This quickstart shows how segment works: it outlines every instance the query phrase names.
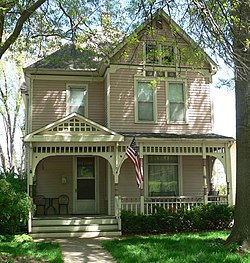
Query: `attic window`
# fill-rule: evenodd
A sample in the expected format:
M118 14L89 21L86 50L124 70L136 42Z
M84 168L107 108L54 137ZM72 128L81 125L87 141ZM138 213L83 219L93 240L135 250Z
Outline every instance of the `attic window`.
M162 43L148 42L146 44L146 51L145 49L146 55L146 63L151 64L173 65L175 64L175 56L174 47L173 47L169 45L165 45Z
M163 27L162 22L162 18L158 18L156 21L156 28L158 29L162 29Z
M151 42L147 42L146 45L146 61L147 63L151 63L153 64L158 63L157 54L157 45Z

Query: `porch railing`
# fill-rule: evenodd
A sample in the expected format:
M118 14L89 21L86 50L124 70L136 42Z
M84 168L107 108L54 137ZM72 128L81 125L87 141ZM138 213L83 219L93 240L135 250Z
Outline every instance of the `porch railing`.
M149 215L155 213L158 207L162 207L163 209L168 210L175 212L180 209L189 210L193 207L198 206L204 204L204 200L203 196L169 196L167 197L162 197L144 198L144 203L141 202L141 198L120 197L121 201L120 202L120 211L124 210L133 212L137 214L144 212L144 214ZM220 195L216 196L208 196L208 203L224 204L228 203L226 195ZM143 204L144 208L145 209L141 209Z

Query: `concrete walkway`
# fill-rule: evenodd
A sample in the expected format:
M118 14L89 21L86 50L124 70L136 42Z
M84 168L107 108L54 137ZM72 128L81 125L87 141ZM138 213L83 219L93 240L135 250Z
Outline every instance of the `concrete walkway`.
M106 240L111 238L103 238L99 237L99 238L59 238L55 239L49 238L43 239L39 239L39 241L43 240L44 241L59 243L61 247L63 255L64 263L114 263L116 262L108 252L102 248L101 243L102 240Z

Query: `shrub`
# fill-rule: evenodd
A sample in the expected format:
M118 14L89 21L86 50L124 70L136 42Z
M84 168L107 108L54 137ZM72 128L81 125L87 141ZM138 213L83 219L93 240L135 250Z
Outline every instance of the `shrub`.
M16 233L20 231L22 226L27 223L28 217L28 211L32 208L32 204L31 200L26 193L24 189L24 182L13 174L1 174L0 179L0 205L1 209L0 216L0 234L12 234Z
M155 234L171 232L184 231L216 230L226 229L230 227L233 219L233 214L234 208L226 205L206 204L208 205L202 205L195 207L190 210L167 211L160 207L156 208L157 212L151 215L136 215L132 212L122 211L121 217L122 223L122 230L123 234Z

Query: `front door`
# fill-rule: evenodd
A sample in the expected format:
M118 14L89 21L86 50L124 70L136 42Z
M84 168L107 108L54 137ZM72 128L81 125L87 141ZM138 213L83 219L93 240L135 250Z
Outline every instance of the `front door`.
M76 182L76 193L75 197L76 199L75 212L78 214L93 214L97 213L97 209L96 200L97 200L96 193L96 172L95 157L77 157Z

